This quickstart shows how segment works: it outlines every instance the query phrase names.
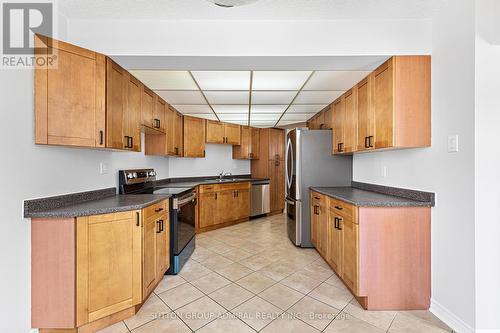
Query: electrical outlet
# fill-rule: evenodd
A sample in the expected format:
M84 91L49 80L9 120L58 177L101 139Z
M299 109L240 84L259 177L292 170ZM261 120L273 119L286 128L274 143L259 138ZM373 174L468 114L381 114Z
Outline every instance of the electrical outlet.
M387 166L383 166L382 169L382 177L386 178L388 173L388 169Z
M458 135L454 134L456 135L449 135L448 138L448 151L449 153L454 152L458 152L459 149L458 144Z
M100 162L99 168L101 176L102 175L107 174L108 172L108 165L106 163L102 162Z

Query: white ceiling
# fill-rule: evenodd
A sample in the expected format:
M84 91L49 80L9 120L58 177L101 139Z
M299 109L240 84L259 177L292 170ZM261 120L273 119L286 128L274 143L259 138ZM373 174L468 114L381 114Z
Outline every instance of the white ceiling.
M131 70L132 74L142 81L183 114L260 127L270 127L306 121L315 113L321 110L370 73L366 70L360 71L320 71L316 70L302 71L297 70L279 71L255 71L251 70L231 71L203 71Z
M394 0L263 0L245 6L230 8L221 8L205 0L84 0L59 0L58 5L59 9L67 18L90 19L147 19L170 20L325 20L348 19L415 19L430 18L434 9L446 0L414 0L410 1Z

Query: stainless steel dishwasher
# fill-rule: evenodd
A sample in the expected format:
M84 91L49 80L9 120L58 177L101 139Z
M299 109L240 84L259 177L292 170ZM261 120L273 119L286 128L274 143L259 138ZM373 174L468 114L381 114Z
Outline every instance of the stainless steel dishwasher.
M250 216L252 217L269 213L270 211L270 189L269 180L253 180L251 188L251 209Z

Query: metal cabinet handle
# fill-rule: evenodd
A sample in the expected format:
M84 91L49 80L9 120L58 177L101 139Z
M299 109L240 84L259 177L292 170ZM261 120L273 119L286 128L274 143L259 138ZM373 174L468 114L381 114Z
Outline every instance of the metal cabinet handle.
M369 144L370 140L368 135L366 138L365 136L365 148L369 148L370 146L370 142Z
M343 208L339 206L335 206L335 208L339 210L343 210Z
M156 224L157 229L156 227L156 233L160 233L161 231L161 223L159 219L158 221L157 219Z
M133 148L133 139L135 138L131 137L130 138L130 144L129 148Z
M216 192L215 195L215 200L217 200L218 196Z
M136 226L140 226L140 213L138 212L136 212Z
M369 148L375 147L373 145L373 142L374 136L370 136L368 137L369 139Z
M156 214L157 213L163 211L164 209L160 207L160 208L155 209Z
M98 144L103 145L104 141L103 143L104 137L103 138L104 133L103 130L100 130L99 133L99 141L100 143Z
M342 230L341 226L341 222L343 219L339 217L338 219L337 217L337 228L338 230Z
M337 228L338 219L336 216L334 219L334 228L337 229L338 227Z

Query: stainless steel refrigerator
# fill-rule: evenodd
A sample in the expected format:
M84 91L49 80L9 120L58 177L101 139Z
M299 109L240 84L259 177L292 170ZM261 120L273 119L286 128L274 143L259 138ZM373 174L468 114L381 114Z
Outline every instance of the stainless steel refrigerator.
M287 232L290 239L296 246L311 247L310 232L310 194L309 187L314 186L350 186L352 178L352 156L332 156L332 132L328 130L312 130L297 128L288 132L286 143L286 165L285 169L287 226Z

